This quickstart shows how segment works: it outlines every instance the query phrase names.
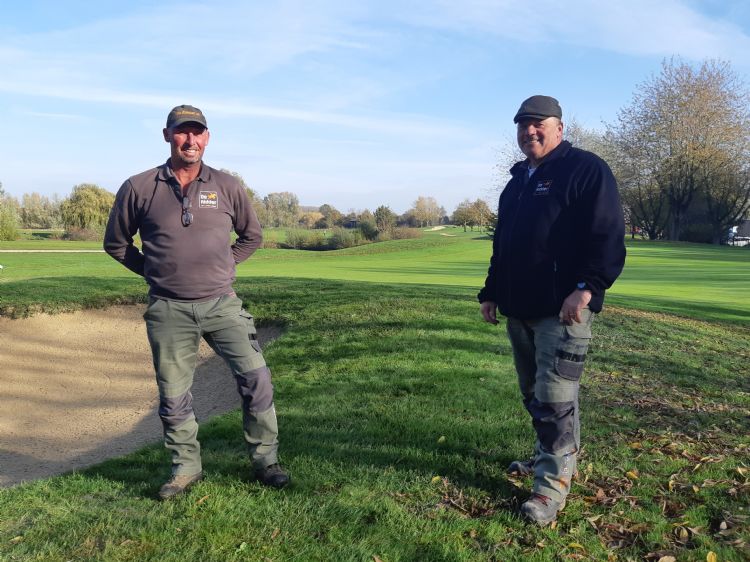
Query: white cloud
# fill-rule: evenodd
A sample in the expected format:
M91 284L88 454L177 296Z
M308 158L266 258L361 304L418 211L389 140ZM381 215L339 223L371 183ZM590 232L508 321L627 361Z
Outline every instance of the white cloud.
M544 44L562 43L632 55L648 55L667 56L678 54L692 59L719 58L747 63L750 56L750 37L740 26L729 20L713 18L692 8L681 0L615 0L604 2L597 0L580 0L573 2L560 2L556 0L538 0L534 2L518 2L491 0L466 0L460 3L442 0L438 6L428 11L421 2L405 4L399 12L400 17L414 24L501 36L525 43Z

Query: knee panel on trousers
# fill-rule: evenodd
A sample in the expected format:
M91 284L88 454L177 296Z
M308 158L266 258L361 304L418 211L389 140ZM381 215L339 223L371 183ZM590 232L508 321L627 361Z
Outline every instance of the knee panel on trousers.
M160 403L158 413L165 426L174 428L179 426L194 416L192 404L193 400L192 394L188 391L178 396L172 397L160 397Z
M569 450L571 447L575 448L574 419L575 406L574 402L543 403L534 398L527 408L531 414L539 442L544 451L555 454Z
M264 366L235 376L237 383L238 391L242 398L244 411L262 412L267 410L273 405L273 387L271 381L271 373L268 367Z

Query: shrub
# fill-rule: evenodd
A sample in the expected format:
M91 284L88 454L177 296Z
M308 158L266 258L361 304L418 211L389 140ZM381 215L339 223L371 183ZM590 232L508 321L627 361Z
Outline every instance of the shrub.
M375 240L378 236L378 230L376 225L374 221L368 221L362 220L359 226L359 230L364 238L370 241Z
M63 239L73 241L102 241L104 237L104 231L103 227L98 229L96 228L85 228L71 227L63 234Z
M364 238L359 230L351 230L340 228L334 228L328 240L328 248L333 249L333 250L353 247L367 243L366 239Z
M392 230L391 234L393 239L407 239L422 238L422 232L418 229L414 228L398 227Z
M314 231L300 230L291 230L287 232L285 243L282 245L287 248L309 250L319 250L326 249L327 245L322 233Z

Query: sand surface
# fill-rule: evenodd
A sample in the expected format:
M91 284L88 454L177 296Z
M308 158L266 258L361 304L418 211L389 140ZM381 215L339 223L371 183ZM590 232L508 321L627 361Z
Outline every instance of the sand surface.
M157 414L158 398L143 317L144 306L120 306L102 310L93 310L50 316L44 314L21 320L0 319L0 488L89 466L108 458L131 452L146 444L161 441L161 425ZM195 412L200 420L237 408L240 402L231 372L206 344L202 343L193 389ZM258 329L261 345L279 336L279 330L273 328Z

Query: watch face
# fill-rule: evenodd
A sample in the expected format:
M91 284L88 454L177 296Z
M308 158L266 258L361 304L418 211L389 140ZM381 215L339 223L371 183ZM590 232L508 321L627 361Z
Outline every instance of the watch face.
M577 284L577 288L580 289L584 289L586 288L586 284L585 282L581 282Z

